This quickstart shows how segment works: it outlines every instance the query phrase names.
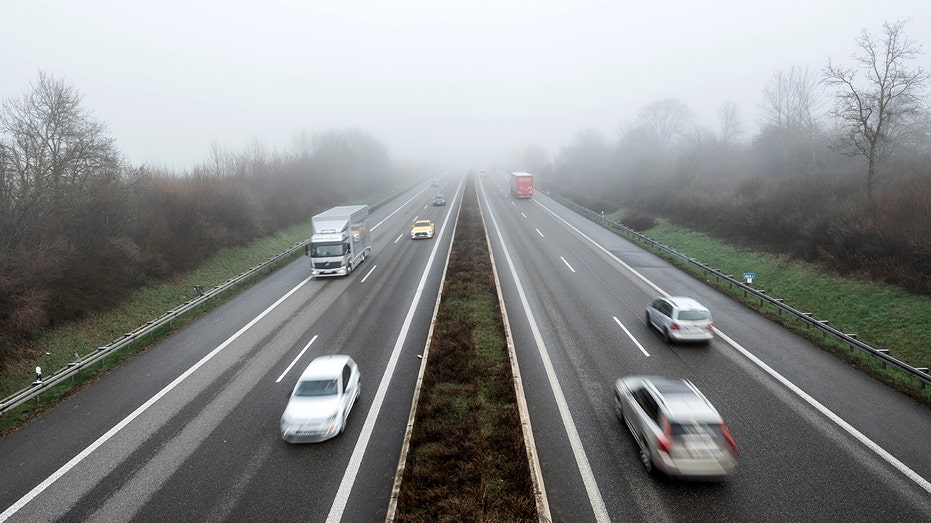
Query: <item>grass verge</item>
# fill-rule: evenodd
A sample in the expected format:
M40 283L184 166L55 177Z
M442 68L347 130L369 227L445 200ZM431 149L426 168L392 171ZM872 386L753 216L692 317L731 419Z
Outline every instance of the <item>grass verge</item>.
M299 224L272 236L260 239L244 247L223 250L196 270L156 285L138 290L119 308L91 315L84 319L48 331L38 338L17 348L22 357L3 364L0 385L0 397L5 398L28 386L35 378L34 368L40 365L47 377L75 360L77 356L93 352L96 348L119 338L128 330L156 318L195 296L194 285L200 285L208 289L225 282L266 260L270 254L283 252L295 244L307 238L310 228L309 224ZM102 374L107 372L154 342L192 322L200 314L211 309L253 282L294 259L300 253L296 253L291 257L283 258L262 271L258 271L251 277L224 295L207 301L194 313L173 322L170 326L146 337L76 374L74 378L42 393L36 401L30 401L0 416L0 435L5 435L56 404Z
M893 356L915 367L931 367L931 348L927 344L931 336L931 324L923 320L931 317L931 297L911 294L895 286L843 277L796 259L737 248L713 237L660 221L657 226L642 232L655 240L701 261L727 274L738 275L750 272L755 274L753 286L797 309L812 313L814 318L828 320L832 326L846 333L856 333L857 337L875 348L888 349ZM821 334L796 318L779 313L778 309L752 298L746 298L742 291L716 279L707 277L705 272L665 255L676 265L770 318L782 324L887 384L931 406L931 387L922 388L920 382L892 368L884 368L879 361ZM620 221L620 215L609 216L612 221Z
M470 177L469 186L464 195L424 376L409 451L398 497L396 522L442 521L537 521L533 487L521 427L498 298L474 186L474 178Z

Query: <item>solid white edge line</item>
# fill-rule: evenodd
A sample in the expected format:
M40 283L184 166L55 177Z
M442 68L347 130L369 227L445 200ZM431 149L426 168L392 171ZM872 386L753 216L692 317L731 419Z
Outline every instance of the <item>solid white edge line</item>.
M621 322L616 316L613 318L620 328L622 328L627 335L637 346L644 354L645 356L649 357L650 355L646 350L625 326Z
M927 492L931 493L931 483L893 456L887 451L867 437L793 383L779 374L757 357L725 335L716 326L715 331L724 340L763 370L775 378L800 397L883 459L889 463ZM602 246L570 224L564 219L535 199L535 203L561 221L624 267L641 280L661 294L668 296L663 290Z
M284 377L300 359L303 355L309 348L317 339L319 335L314 335L312 338L299 353L282 373L274 383L280 383Z
M479 207L486 235L486 242L489 252L498 298L511 366L522 431L535 494L539 523L548 523L552 521L552 517L548 502L541 466L539 462L539 454L536 447L520 369L512 334L496 263L493 254L493 248L490 236L487 230L487 223L479 201ZM486 206L490 205L482 183L482 194L485 199Z
M716 328L715 330L718 336L772 377L781 383L807 403L891 465L931 495L931 483L910 468L832 411L819 402L789 380L780 374L735 341Z
M308 277L289 291L243 327L157 393L60 468L3 512L0 516L0 522L4 522L82 461L89 455L105 443L168 393L224 349L245 332L272 311L285 300L312 279Z
M405 340L414 316L416 308L420 301L429 272L425 270L419 283L393 349L387 366L381 380L353 451L330 510L325 521L329 523L335 523L341 520L353 485L373 431L375 423L383 403ZM432 266L440 242L434 242L434 246L426 265L428 267ZM440 232L441 237L449 222L449 214L447 214ZM461 186L457 193L457 198L461 190Z
M564 395L560 385L546 347L530 307L520 279L517 274L513 261L505 244L499 227L490 206L488 210L490 219L498 236L498 241L516 285L517 291L530 326L538 353L542 362L555 399L562 422L570 443L571 448L596 521L609 523L610 519L603 498L601 494Z
M632 267L620 259L593 239L577 228L535 199L531 200L579 235L587 240L594 246L599 249L656 291L660 294L667 295L663 290L638 272Z
M441 300L452 247L451 241L444 265L441 277L441 283L438 290L430 325L423 350L421 364L419 369L410 410L400 453L399 460L394 479L385 521L390 523L395 520L398 499L410 445L423 379L429 359L429 350L433 336L436 319ZM461 210L461 204L457 212L457 219L454 223L451 235L454 240L458 222L458 215Z

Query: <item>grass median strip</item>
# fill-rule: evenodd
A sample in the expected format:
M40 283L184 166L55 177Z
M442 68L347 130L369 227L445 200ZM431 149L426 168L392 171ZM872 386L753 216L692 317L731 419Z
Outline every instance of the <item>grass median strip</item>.
M474 185L471 177L464 195L422 386L406 464L401 484L395 521L537 521L534 492L524 444L501 313Z

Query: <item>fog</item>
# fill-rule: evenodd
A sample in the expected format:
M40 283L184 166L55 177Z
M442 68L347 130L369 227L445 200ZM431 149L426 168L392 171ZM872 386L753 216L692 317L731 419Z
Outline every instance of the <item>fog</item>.
M931 8L926 0L870 2L791 0L780 2L571 0L438 2L422 0L316 2L312 1L164 1L144 3L107 0L76 1L6 1L0 16L0 99L26 94L40 70L70 83L84 94L84 107L105 124L128 161L184 169L208 159L212 144L236 152L254 139L280 152L288 150L296 132L356 127L387 145L393 158L475 165L493 163L534 143L553 155L582 129L596 129L613 140L619 127L633 120L641 107L657 99L676 98L690 107L697 123L716 127L717 109L728 100L736 103L746 140L755 132L763 86L775 71L806 65L818 73L828 60L847 63L862 29L878 34L884 21L912 19L904 29L909 38L931 49ZM931 69L931 59L926 53L913 65Z

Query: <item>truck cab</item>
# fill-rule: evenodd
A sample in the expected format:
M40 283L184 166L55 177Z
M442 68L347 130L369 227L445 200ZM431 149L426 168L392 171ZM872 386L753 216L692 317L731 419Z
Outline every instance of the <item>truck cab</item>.
M372 252L371 238L367 229L368 205L335 207L312 218L314 232L310 242L305 251L311 262L311 275L314 277L347 275Z

